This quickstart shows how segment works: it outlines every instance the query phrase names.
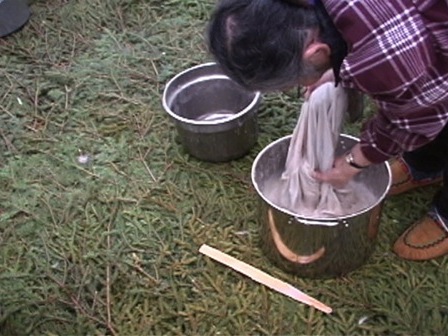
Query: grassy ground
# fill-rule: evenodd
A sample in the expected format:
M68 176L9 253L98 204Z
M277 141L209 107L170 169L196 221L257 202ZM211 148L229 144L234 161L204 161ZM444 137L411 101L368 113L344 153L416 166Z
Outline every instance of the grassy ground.
M179 144L174 128L161 107L161 94L168 79L185 68L210 60L204 48L203 31L213 5L212 0L108 0L45 0L31 2L33 16L23 30L0 41L0 335L13 335L333 335L444 335L448 326L447 284L447 258L419 263L402 261L391 253L390 246L401 232L424 212L434 190L430 189L387 200L376 250L367 265L342 278L322 280L303 279L283 272L267 261L259 248L256 197L250 181L250 169L256 154L271 141L292 132L299 104L294 94L266 95L259 113L261 132L257 146L243 159L221 164L204 163L190 157ZM207 243L286 281L332 306L335 313L327 315L282 296L198 254L198 247ZM352 125L347 131L355 134L360 125Z

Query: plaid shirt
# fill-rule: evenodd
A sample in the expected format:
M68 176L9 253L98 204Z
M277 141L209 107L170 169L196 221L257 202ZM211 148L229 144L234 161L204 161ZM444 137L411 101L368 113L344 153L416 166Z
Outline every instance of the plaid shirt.
M365 125L361 134L361 144L364 155L373 163L381 162L395 155L421 147L434 139L447 123L448 119L448 1L440 0L322 0L326 9L348 46L348 53L343 61L340 73L341 84L345 87L357 88L372 97L377 103L378 113Z

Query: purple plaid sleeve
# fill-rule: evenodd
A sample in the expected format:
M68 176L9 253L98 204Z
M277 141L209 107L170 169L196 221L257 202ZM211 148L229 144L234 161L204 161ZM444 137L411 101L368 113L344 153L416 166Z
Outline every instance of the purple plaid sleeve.
M337 27L348 44L349 52L342 65L340 76L342 86L359 89L373 98L378 107L378 114L364 126L361 136L361 146L366 157L373 162L381 162L395 155L418 148L434 139L448 121L448 8L447 1L433 0L390 0L386 2L375 0L322 0Z

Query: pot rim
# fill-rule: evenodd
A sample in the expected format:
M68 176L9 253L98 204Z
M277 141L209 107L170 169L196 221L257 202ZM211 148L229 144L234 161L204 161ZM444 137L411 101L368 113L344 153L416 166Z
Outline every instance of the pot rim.
M351 218L356 217L371 210L383 201L386 196L391 184L391 170L388 161L381 163L386 169L388 177L387 185L384 191L373 204L355 213L347 215L334 217L307 217L295 213L285 208L279 206L275 204L266 197L260 189L255 177L257 165L267 151L279 143L292 138L292 134L280 138L272 142L263 149L256 157L252 165L251 176L252 183L257 192L258 196L262 198L268 205L275 209L293 217L298 221L304 224L313 225L335 226L341 221L345 221ZM350 139L355 140L359 142L359 138L347 134L341 133L340 136Z
M215 62L209 62L194 66L184 70L172 78L165 86L162 98L162 103L165 110L171 117L180 122L192 125L208 126L225 124L239 118L254 109L259 102L261 98L261 93L258 91L253 91L254 97L250 103L242 110L231 117L220 120L213 120L209 121L205 120L198 120L190 119L180 116L173 111L171 109L167 101L167 91L177 79L187 73L197 69L214 66L220 66ZM188 83L190 85L202 81L214 78L218 78L227 79L233 82L231 78L224 74L220 74L218 73L200 77ZM179 91L183 88L187 86L183 86L177 90Z

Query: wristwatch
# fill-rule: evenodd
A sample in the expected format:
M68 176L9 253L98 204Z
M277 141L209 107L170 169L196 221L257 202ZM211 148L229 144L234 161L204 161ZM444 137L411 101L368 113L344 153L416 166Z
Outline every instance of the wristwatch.
M353 154L350 152L348 152L345 156L345 161L351 166L357 169L364 169L368 167L369 166L364 166L357 164L354 160Z

